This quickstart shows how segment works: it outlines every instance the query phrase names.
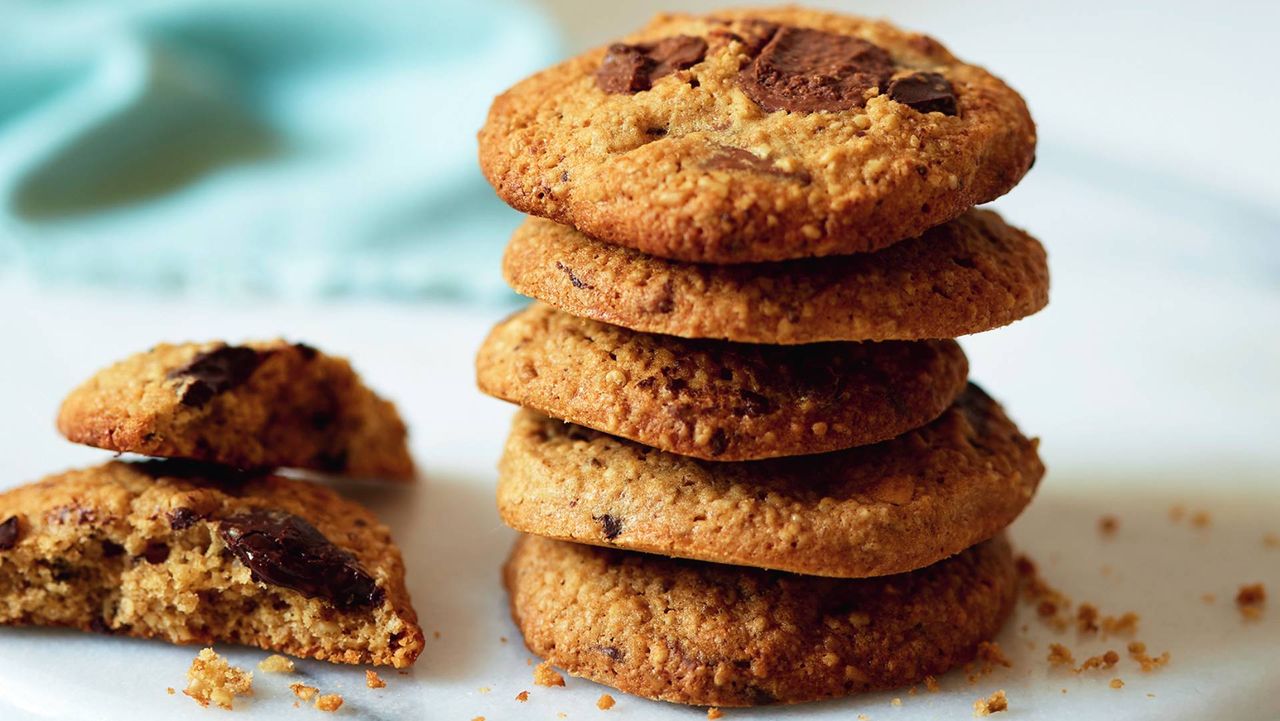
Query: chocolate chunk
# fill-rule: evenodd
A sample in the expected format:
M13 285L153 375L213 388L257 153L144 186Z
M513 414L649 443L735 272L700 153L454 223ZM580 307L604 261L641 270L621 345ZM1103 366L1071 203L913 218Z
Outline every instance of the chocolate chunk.
M19 534L19 521L17 516L11 516L0 524L0 551L9 550L15 546L18 540Z
M200 515L191 509L184 507L179 507L172 510L168 513L168 518L170 526L172 530L182 530L192 526L200 519Z
M810 183L812 179L809 173L803 170L795 171L786 171L761 158L746 150L727 146L719 146L711 157L702 164L703 169L710 170L745 171L769 175L806 184Z
M309 361L314 359L319 353L317 349L304 343L295 343L293 346L305 360Z
M180 400L183 405L199 408L218 395L242 384L250 377L264 359L264 355L251 348L225 345L214 350L199 354L187 365L168 373L168 379L188 381L180 391Z
M624 652L620 649L616 647L608 645L593 645L592 649L608 658L612 661L616 662L622 660L624 656Z
M681 35L665 38L657 42L632 45L618 43L611 45L596 74L596 80L598 87L608 93L633 93L649 90L657 79L697 64L704 59L708 44L701 38Z
M772 37L752 62L739 73L739 85L748 96L766 111L786 110L792 112L839 111L863 107L866 101L865 94L872 88L884 88L894 69L893 60L883 48L858 38L802 28L781 27Z
M578 289L591 289L594 287L579 278L572 269L560 261L556 261L556 267L567 275L572 285Z
M382 592L370 575L360 567L354 556L333 544L305 519L282 511L258 509L239 513L222 520L218 534L236 557L249 568L256 580L297 591L308 597L325 599L342 611L376 605L381 602Z
M162 542L154 541L149 541L145 547L142 556L148 563L157 564L165 562L168 558L170 553L170 549L168 545Z
M718 428L713 433L708 443L712 456L718 456L724 453L728 446L728 439L726 431L722 428Z
M906 105L922 113L937 112L952 116L956 116L958 111L956 99L952 85L945 77L938 73L928 72L919 72L893 79L888 86L888 94L892 100Z
M104 558L113 558L121 556L125 551L123 546L108 539L104 539L101 544L102 550L102 554Z
M613 540L621 534L622 530L622 521L616 517L609 514L604 514L597 516L593 516L593 519L601 524L603 534L606 540Z

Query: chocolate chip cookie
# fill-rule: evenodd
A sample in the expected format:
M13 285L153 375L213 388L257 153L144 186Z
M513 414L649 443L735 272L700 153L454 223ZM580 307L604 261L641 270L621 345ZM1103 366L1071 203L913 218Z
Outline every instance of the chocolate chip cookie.
M519 210L573 226L598 239L669 259L715 263L767 261L872 251L915 236L1013 188L1032 163L1037 135L1022 97L985 70L958 60L934 39L878 21L796 8L724 11L711 16L662 15L624 41L586 53L526 79L497 98L479 135L481 168L502 198Z
M680 557L814 575L855 578L908 572L939 561L996 534L1012 522L1031 499L1044 472L1034 442L1024 437L993 400L972 384L950 409L928 425L879 444L825 454L749 462L713 463L659 451L524 410L517 415L501 462L497 502L503 521L517 530L541 536Z
M869 343L831 343L800 346L770 346L687 339L644 333L572 316L536 303L496 326L476 358L478 383L484 392L568 421L627 438L669 452L720 461L745 460L825 452L883 441L928 423L942 413L965 387L968 361L954 340Z
M530 650L572 674L649 698L696 705L739 706L803 702L913 684L973 659L978 644L995 635L1013 607L1016 576L1010 547L1002 534L949 559L909 574L858 580L821 578L667 558L527 536L519 539L503 571L514 618Z
M58 428L68 440L114 451L215 462L243 468L292 467L345 475L409 480L415 470L406 444L407 430L393 404L377 396L364 385L346 360L323 354L310 346L276 341L230 345L221 342L157 346L102 370L66 397L58 417Z
M1049 280L1045 250L1033 237L1004 223L993 211L971 211L922 235L874 253L749 265L707 265L665 260L589 238L571 228L544 219L530 218L514 234L504 256L504 276L515 290L569 313L637 330L694 338L715 338L754 343L797 344L825 341L908 340L955 337L1000 327L1040 310L1048 301Z
M309 658L350 664L411 665L423 647L423 636L404 584L404 564L387 528L364 508L315 483L181 461L152 461L137 463L116 462L53 476L0 495L0 624L60 626L188 644L237 643Z

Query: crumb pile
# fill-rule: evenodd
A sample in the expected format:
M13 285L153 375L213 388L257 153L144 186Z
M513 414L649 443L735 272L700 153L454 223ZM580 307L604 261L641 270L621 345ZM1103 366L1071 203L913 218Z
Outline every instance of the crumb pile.
M369 390L346 362L306 345L272 341L235 346L222 343L160 345L101 370L69 395L59 415L58 428L71 440L116 451L156 456L139 462L117 461L60 474L0 493L0 624L61 626L189 644L233 643L339 663L411 666L424 643L404 582L404 564L388 530L370 511L319 483L274 474L276 465L405 481L413 475L404 426L394 406ZM187 694L204 702L229 703L222 689L238 689L235 675L202 654ZM272 655L259 668L269 672L290 672L292 660ZM217 672L225 677L220 685L208 680Z
M1008 617L1016 597L1017 573L1003 530L1029 504L1044 473L1036 447L982 390L967 382L968 363L955 337L997 328L1037 312L1048 302L1047 256L1037 240L977 206L1009 191L1032 165L1035 128L1019 95L993 76L952 56L937 40L881 22L797 8L661 16L632 36L534 75L497 97L479 137L481 167L501 198L531 216L511 239L502 263L508 283L537 302L495 326L476 357L477 382L484 392L520 405L499 469L498 507L504 522L523 533L503 570L512 612L529 648L544 659L534 678L542 686L565 682L550 666L648 698L719 708L809 701L921 683L935 691L935 675L976 660L985 672L1009 662L990 640ZM1000 693L982 702L986 713L1005 709Z

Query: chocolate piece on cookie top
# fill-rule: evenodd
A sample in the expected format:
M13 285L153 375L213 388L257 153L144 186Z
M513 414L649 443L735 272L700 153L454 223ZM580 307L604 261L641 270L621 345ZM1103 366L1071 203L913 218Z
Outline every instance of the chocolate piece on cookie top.
M739 85L749 98L768 111L784 110L794 112L837 111L863 107L871 91L884 87L894 70L894 61L884 49L863 39L805 28L779 27L769 41L739 75Z
M10 516L0 524L0 551L5 550L10 550L16 545L19 538L19 521L17 516Z
M956 116L958 112L954 89L949 81L939 73L931 72L919 72L893 79L888 85L888 94L892 100L909 106L922 113L939 112L945 115Z
M634 93L650 89L654 81L677 71L693 66L704 59L708 47L705 40L687 35L668 37L657 42L634 45L618 43L611 45L596 74L596 82L601 89L609 93Z
M265 354L250 347L222 345L212 350L200 353L189 363L168 373L167 378L181 382L179 392L180 402L185 406L202 407L214 397L243 384L261 364Z
M310 598L323 598L342 611L368 607L380 604L383 595L373 579L351 554L337 547L305 519L282 511L255 509L238 513L222 520L219 527L219 534L233 554L250 569L256 580L295 590Z

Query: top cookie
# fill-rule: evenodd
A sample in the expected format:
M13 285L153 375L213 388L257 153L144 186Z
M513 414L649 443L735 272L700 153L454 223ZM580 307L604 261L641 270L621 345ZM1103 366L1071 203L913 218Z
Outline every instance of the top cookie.
M872 251L921 233L1011 189L1032 164L1035 127L1019 94L983 69L960 62L935 40L879 21L795 8L725 11L712 16L662 15L624 42L591 51L524 80L497 98L479 135L481 167L500 195L516 209L569 224L599 239L670 259L718 263L765 261Z
M293 467L354 476L409 480L415 471L406 443L407 431L393 404L377 396L364 385L346 360L325 355L308 346L278 340L233 346L220 342L158 346L105 368L71 393L64 401L57 420L59 430L71 441L119 452L200 460L243 468Z

